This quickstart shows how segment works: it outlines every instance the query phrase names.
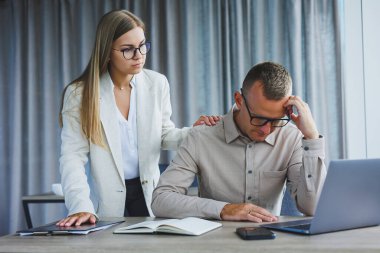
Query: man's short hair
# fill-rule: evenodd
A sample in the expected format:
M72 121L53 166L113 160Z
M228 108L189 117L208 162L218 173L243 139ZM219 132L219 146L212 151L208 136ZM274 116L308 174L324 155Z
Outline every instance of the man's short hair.
M292 80L287 70L281 65L276 63L270 62L263 62L252 67L247 74L244 80L242 89L245 95L249 91L256 81L260 81L263 85L264 96L270 100L279 100L290 94L292 85Z

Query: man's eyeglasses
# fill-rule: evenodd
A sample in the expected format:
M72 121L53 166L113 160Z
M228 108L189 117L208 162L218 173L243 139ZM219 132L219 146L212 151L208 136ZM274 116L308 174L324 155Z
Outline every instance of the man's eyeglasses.
M133 47L127 48L120 50L112 48L112 49L123 53L123 57L127 60L134 58L136 54L137 50L139 51L141 55L146 55L149 51L151 47L151 43L150 42L146 42L143 44L139 46L141 47L135 48Z
M243 98L248 112L250 117L250 123L254 126L263 126L270 122L272 127L282 127L289 123L290 119L289 116L286 118L282 118L278 119L268 118L260 116L252 116L252 114L249 109L246 98L245 97L242 90L241 89L241 93Z

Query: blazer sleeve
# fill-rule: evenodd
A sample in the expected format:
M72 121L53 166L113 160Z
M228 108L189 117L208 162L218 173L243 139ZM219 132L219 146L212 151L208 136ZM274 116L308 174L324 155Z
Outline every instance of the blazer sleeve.
M171 121L171 117L172 111L170 100L170 90L168 81L166 77L164 79L164 84L162 94L162 126L161 145L162 149L166 149L177 150L180 145L182 141L189 131L190 127L185 127L181 129L175 127L175 124Z
M80 212L88 212L95 215L94 205L90 199L90 189L85 171L85 165L88 160L89 146L89 142L82 132L80 117L81 96L82 93L80 88L73 87L76 85L71 85L66 89L62 113L63 126L61 134L61 147L60 166L61 180L66 206L68 210L68 215Z

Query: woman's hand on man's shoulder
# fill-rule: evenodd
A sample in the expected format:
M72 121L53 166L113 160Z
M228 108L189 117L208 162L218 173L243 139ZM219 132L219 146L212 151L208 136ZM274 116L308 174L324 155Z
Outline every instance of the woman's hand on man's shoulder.
M213 116L201 115L197 121L193 124L194 127L199 125L203 125L212 126L216 125L219 120L220 122L221 116Z

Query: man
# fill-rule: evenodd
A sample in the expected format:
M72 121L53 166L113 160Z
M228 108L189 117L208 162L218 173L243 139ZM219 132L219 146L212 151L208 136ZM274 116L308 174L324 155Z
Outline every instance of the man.
M326 174L324 162L324 138L320 136L308 105L298 97L291 95L292 79L284 67L276 63L266 62L255 66L247 73L241 92L234 92L235 106L217 125L211 128L199 127L192 129L168 168L161 176L158 185L153 194L152 209L155 216L180 218L190 216L228 220L246 220L257 222L276 221L280 212L284 186L286 184L300 211L307 215L313 215L315 208ZM198 178L199 188L199 197L185 195L196 174ZM291 119L295 124L287 124Z

